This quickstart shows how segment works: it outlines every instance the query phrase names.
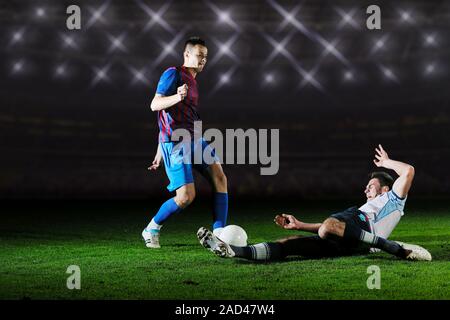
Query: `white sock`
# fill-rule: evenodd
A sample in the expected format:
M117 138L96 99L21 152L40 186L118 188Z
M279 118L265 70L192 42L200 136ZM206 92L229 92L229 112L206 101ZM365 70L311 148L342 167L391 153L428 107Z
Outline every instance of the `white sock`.
M266 244L268 243L261 243L254 245L250 245L250 247L252 251L252 255L254 260L269 260L270 256L270 250L268 245Z
M150 223L148 225L146 229L146 230L150 232L151 229L156 230L154 229L159 230L160 230L162 226L162 225L157 224L154 220L153 218Z

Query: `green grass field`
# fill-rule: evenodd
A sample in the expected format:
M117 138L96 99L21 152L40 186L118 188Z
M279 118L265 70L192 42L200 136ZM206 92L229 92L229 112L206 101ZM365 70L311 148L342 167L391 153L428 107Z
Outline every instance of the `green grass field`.
M363 256L330 259L308 260L297 258L275 263L256 263L235 259L220 259L199 245L196 238L197 227L210 225L210 213L199 199L195 205L167 223L162 230L162 249L154 250L145 248L140 233L150 217L150 211L158 209L158 203L128 202L88 202L78 203L56 202L9 202L3 207L0 228L0 299L239 299L450 299L450 210L447 202L428 210L427 203L407 204L406 214L390 239L423 245L433 256L433 262L408 262L380 253ZM250 243L272 240L297 233L282 230L273 224L273 217L280 207L277 203L248 203L234 203L230 211L230 223L242 225L248 233ZM283 211L292 212L307 222L321 221L331 212L346 208L352 203L324 202L318 205L284 204ZM68 265L78 265L81 269L81 290L67 290L66 285ZM367 290L367 267L377 265L381 270L381 290Z

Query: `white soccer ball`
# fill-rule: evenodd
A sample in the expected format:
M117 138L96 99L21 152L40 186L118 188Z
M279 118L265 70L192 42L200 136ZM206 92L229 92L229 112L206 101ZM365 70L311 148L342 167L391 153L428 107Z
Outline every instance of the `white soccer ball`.
M242 227L235 225L229 225L225 227L224 227L220 234L219 238L226 243L235 246L247 246L247 242L248 238L246 233L244 229Z

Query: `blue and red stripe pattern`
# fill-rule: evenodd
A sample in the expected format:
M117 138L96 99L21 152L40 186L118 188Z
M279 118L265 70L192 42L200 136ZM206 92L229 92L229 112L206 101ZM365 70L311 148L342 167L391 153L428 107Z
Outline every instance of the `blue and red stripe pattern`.
M165 96L170 96L177 93L177 88L185 83L188 87L188 93L184 100L181 101L175 105L164 110L158 111L159 142L170 142L173 131L179 128L187 129L191 133L192 139L194 135L194 122L201 120L198 111L198 100L199 96L198 91L197 81L184 66L179 67L170 67L163 73L158 83L156 93Z

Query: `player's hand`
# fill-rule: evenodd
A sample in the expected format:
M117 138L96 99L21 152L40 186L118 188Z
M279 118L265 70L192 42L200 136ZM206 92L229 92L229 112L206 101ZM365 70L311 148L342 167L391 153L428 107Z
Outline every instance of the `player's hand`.
M162 157L158 155L156 155L155 158L152 163L148 168L149 171L156 170L159 168L162 160Z
M293 215L286 214L282 214L280 215L276 215L274 219L274 222L279 226L285 229L292 230L297 230L300 228L301 222L294 217Z
M378 148L375 148L376 153L375 156L376 159L373 160L375 165L378 167L383 167L386 161L389 160L389 157L387 153L380 144L379 144Z
M186 98L188 92L188 88L187 84L183 84L183 85L177 88L177 94L179 95L180 99L180 101L185 99L185 96Z

